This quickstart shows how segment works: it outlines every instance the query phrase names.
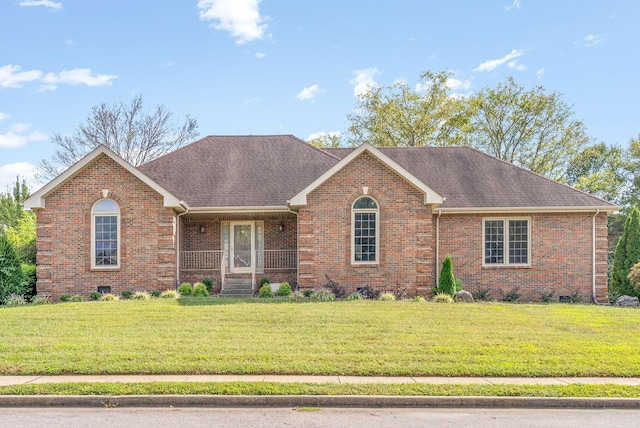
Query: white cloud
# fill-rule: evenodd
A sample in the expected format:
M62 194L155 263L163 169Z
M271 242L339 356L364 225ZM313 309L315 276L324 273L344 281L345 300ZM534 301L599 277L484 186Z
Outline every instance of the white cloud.
M512 50L510 53L499 59L485 61L485 62L481 64L472 71L476 72L480 72L491 71L504 64L510 61L523 55L523 51L521 49L520 51Z
M542 78L544 74L545 70L544 68L540 69L536 72L536 77L538 78Z
M355 77L349 82L354 85L354 96L358 97L367 93L370 89L378 86L378 84L374 78L377 73L378 75L378 71L376 67L372 68L368 68L359 70L353 70L352 72Z
M458 79L450 77L447 79L445 83L448 88L454 91L456 91L460 90L465 91L469 90L472 86L472 84L471 79L463 80Z
M105 74L92 75L91 70L89 69L84 69L76 68L78 69L64 70L59 73L47 73L42 80L46 85L56 85L60 83L64 83L72 85L86 85L91 87L96 86L110 86L113 80L119 76L111 75L103 75Z
M17 4L20 6L26 7L43 6L54 9L62 9L62 2L55 2L51 0L22 0Z
M512 4L510 5L505 6L504 9L507 11L509 11L515 8L516 9L520 9L521 5L521 1L519 0L514 0Z
M339 131L332 131L326 132L320 131L322 132L317 132L309 135L306 140L307 141L319 140L323 140L329 137L329 138L336 137L340 138L343 134Z
M229 32L236 40L236 44L243 44L256 39L263 39L266 28L265 18L261 17L258 5L260 0L199 0L197 6L200 10L199 15L200 19L206 21L214 21L212 28Z
M256 58L259 58L260 59L265 57L266 55L266 54L262 52L258 52L255 54Z
M300 100L312 100L320 93L324 92L325 91L316 84L313 85L308 87L306 87L295 96Z
M2 121L10 118L11 116L2 112L0 112L0 121Z
M526 70L526 66L519 64L517 60L516 60L508 62L508 67L514 69L515 69L519 71L523 71Z
M20 180L25 179L28 185L36 181L35 177L37 169L36 165L26 162L18 162L16 163L0 165L0 192L5 192L7 188L12 189L16 182L16 177L20 177Z
M41 70L33 70L21 72L21 66L9 64L4 66L0 67L0 88L17 88L21 87L23 83L34 81L41 78L42 74Z
M32 124L26 123L16 123L10 127L6 134L0 134L0 148L18 148L23 146L32 141L42 141L48 138L46 135L38 131L34 131L27 134L27 131L31 128Z
M604 37L598 34L588 34L588 35L584 37L584 42L587 47L594 47L598 45L604 41Z

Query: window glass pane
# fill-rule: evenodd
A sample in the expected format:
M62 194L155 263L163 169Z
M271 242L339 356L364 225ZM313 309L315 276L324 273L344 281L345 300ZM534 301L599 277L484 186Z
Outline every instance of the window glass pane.
M509 220L509 263L516 264L524 264L528 263L528 220Z
M377 209L377 205L375 201L371 198L367 197L360 197L354 204L353 208L356 209Z
M118 256L117 251L118 245L117 216L95 216L95 235L94 239L95 245L95 265L100 266L117 266L118 260Z
M96 203L93 209L94 212L104 212L115 213L120 211L119 208L118 204L114 201L109 199L104 199Z
M501 220L485 220L485 247L484 256L485 264L500 264L504 263L504 222Z

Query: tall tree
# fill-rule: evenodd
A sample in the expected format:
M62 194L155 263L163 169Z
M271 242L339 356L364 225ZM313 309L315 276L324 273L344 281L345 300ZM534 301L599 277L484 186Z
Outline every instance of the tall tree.
M639 136L630 141L629 147L625 153L624 168L627 174L627 185L624 189L623 201L621 202L626 206L640 206L640 134Z
M640 261L640 212L636 206L631 211L625 222L623 233L616 246L611 277L611 282L609 292L610 298L614 299L622 295L635 295L635 291L628 277L629 272L634 265Z
M0 195L0 233L7 228L14 227L17 223L25 214L25 212L21 204L25 200L30 196L29 191L24 178L21 182L19 176L17 176L13 189L7 189L6 193Z
M342 146L342 137L340 133L334 132L330 132L326 133L321 133L317 134L308 140L306 141L312 145L319 148L336 148Z
M178 148L198 136L197 121L187 116L182 124L172 122L172 113L160 104L150 113L144 112L142 96L138 95L132 98L129 104L120 103L110 106L104 103L93 107L85 122L80 124L72 136L55 133L51 141L57 146L51 162L42 159L40 163L40 178L51 179L60 173L62 168L68 168L102 143L135 167Z
M461 98L450 96L448 80L453 75L448 72L433 72L427 71L420 76L419 90L413 90L407 82L399 81L388 87L375 87L359 96L354 113L347 115L351 123L349 129L351 145L358 145L366 141L377 146L423 146L456 144L460 139L460 131L467 122L468 117L465 111L465 104Z
M23 295L27 290L27 284L24 279L21 267L20 261L14 249L4 235L0 235L0 304L4 304L7 298L12 294L16 294Z
M469 99L472 110L472 129L468 137L468 144L498 158L554 179L563 179L572 159L582 151L590 142L582 122L573 119L571 107L562 101L560 93L546 93L542 85L527 91L510 76L505 83L501 83L495 88L485 88Z

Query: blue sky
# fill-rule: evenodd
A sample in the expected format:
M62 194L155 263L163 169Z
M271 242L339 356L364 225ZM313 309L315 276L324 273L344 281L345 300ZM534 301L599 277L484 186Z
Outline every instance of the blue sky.
M347 115L354 109L357 94L369 85L387 86L401 78L415 87L423 70L451 70L456 76L449 81L454 92L470 94L487 86L495 87L509 76L528 89L540 84L548 91L559 91L595 140L625 146L640 133L639 109L640 29L640 1L474 0L440 1L422 0L260 0L109 0L3 0L0 4L0 192L15 181L16 174L26 178L35 191L39 186L32 177L40 158L49 159L55 150L50 140L54 133L71 134L98 103L129 102L133 95L141 95L148 110L162 103L181 121L187 113L198 120L200 135L292 134L304 139L321 132L345 132L348 127Z

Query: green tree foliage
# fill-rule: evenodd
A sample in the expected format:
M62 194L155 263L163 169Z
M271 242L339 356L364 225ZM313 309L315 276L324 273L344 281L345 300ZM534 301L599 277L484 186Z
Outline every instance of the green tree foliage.
M505 83L501 83L495 88L485 88L470 98L472 130L468 135L467 144L498 158L554 179L562 179L566 174L567 169L574 157L581 153L590 142L582 122L572 119L571 107L562 101L560 93L546 93L543 87L539 86L527 91L510 76Z
M14 249L4 235L0 235L0 304L4 304L7 298L12 294L24 294L27 290L21 267L20 261Z
M306 142L316 147L321 148L336 148L342 146L342 141L341 134L337 132L331 132L327 133L320 133L315 135Z
M461 98L452 97L447 83L452 74L448 72L433 72L427 71L421 75L419 86L420 90L413 90L407 82L399 81L388 87L375 87L360 96L354 113L348 115L349 122L350 143L355 146L368 142L376 146L411 146L451 145L460 141L460 133L468 119L465 104Z
M16 181L12 190L8 189L6 193L0 195L0 231L6 228L15 227L20 219L24 216L26 212L20 204L30 196L29 191L25 180L20 181L20 177L16 177Z
M6 229L5 233L8 240L14 248L21 262L27 264L36 264L36 221L34 213L30 211L24 211L22 217L18 219L14 226Z
M622 203L625 207L640 206L640 134L639 136L631 140L628 149L625 154L624 163L624 169L626 173L627 182L627 186L623 189L624 193Z
M616 246L612 271L611 276L611 282L609 292L610 298L614 299L622 295L637 295L628 277L630 271L633 266L640 261L640 212L636 206L631 211L625 222L624 231Z
M456 295L456 283L455 278L453 272L452 259L450 255L447 255L442 264L439 280L439 285L436 293L443 293L452 296Z
M84 123L80 124L72 136L55 133L51 141L57 147L51 162L42 159L40 163L40 177L48 179L56 177L61 171L60 167L66 168L71 166L102 143L135 167L178 148L198 136L197 121L187 116L182 124L172 123L172 113L160 104L150 113L144 112L142 96L138 95L133 97L129 105L122 103L110 106L104 103L93 107L91 112Z

